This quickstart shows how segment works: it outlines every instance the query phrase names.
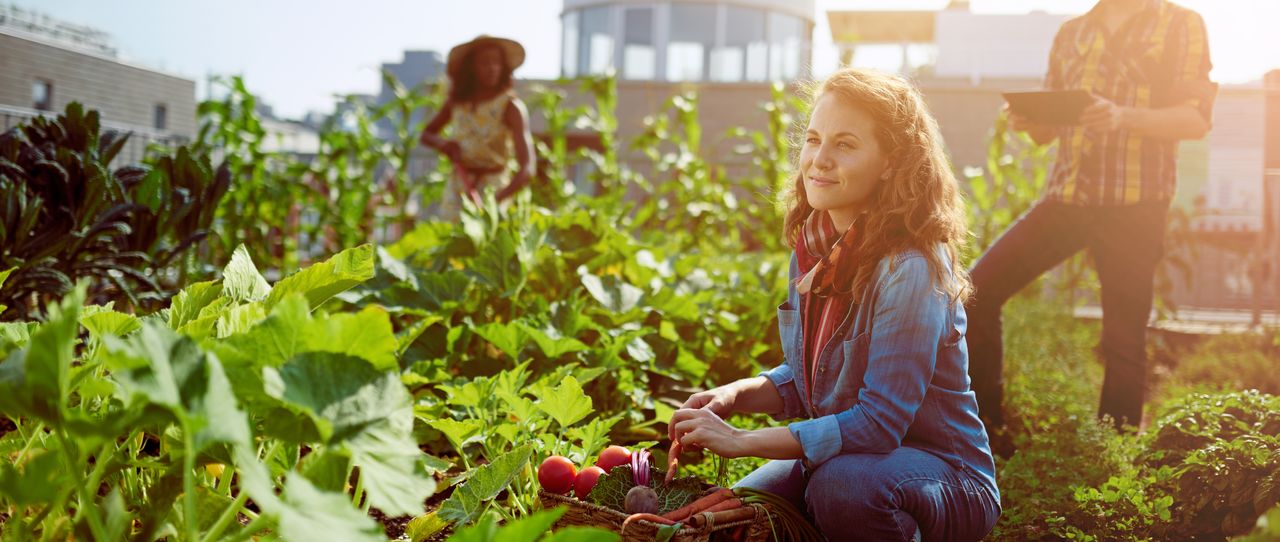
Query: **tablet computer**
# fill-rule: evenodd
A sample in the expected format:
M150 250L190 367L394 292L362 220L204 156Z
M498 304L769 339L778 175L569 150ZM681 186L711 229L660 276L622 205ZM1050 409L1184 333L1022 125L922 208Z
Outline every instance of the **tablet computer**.
M1094 98L1088 91L1078 89L1062 91L1032 91L1006 92L1002 94L1013 113L1019 115L1036 124L1051 126L1068 126L1078 124L1081 112L1094 102Z

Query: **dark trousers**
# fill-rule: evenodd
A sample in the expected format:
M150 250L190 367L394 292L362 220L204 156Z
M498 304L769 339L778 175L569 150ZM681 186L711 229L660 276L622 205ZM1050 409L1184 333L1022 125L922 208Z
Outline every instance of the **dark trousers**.
M1003 355L1001 311L1005 301L1035 279L1082 249L1091 249L1100 283L1103 318L1100 350L1106 368L1098 415L1111 415L1118 424L1140 424L1146 380L1145 331L1152 305L1154 271L1162 256L1168 206L1164 203L1103 207L1076 206L1043 200L1021 217L982 256L971 271L975 294L966 306L969 322L967 337L973 390L978 398L980 415L991 428L1003 426Z

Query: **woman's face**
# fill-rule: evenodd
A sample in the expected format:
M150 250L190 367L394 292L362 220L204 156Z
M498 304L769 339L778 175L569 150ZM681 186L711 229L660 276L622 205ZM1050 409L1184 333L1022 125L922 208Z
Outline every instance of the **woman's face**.
M503 74L504 64L501 51L496 46L485 46L476 51L472 59L473 64L472 68L477 83L485 88L491 88L497 86L500 82Z
M808 204L816 210L828 211L837 227L846 228L867 205L874 190L888 170L889 162L875 135L875 127L871 116L860 107L849 103L830 93L822 95L813 108L799 162Z

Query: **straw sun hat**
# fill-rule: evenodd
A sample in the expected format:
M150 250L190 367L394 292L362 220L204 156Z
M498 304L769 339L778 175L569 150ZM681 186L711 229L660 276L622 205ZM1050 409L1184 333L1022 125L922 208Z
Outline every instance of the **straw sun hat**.
M463 63L474 49L486 45L495 45L501 49L508 69L513 70L521 65L525 59L525 49L517 42L511 39L482 35L472 40L456 46L449 51L446 68L449 76L455 76L460 72Z

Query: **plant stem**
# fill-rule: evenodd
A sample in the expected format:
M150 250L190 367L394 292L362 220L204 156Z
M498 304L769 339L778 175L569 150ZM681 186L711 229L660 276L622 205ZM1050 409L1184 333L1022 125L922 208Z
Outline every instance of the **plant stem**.
M354 486L353 497L353 506L359 508L361 503L361 499L363 490L363 473L357 478L356 486Z
M194 437L189 423L184 423L182 428L184 444L183 457L184 518L185 527L188 541L197 541L198 529L197 504L195 490L195 448Z
M21 429L21 424L15 424L18 428L20 434L27 442L19 453L13 463L14 466L21 465L23 459L34 443L36 438L40 436L44 428L44 422L38 422L35 430L29 439Z
M207 531L200 542L211 542L217 539L236 517L238 513L248 499L248 493L242 489L241 492L228 508L226 508L208 532Z
M229 496L231 489L231 484L235 473L234 465L224 465L223 471L218 481L217 491L222 495Z
M103 445L95 458L95 465L89 476L88 480L85 486L90 489L96 491L105 472L108 462L108 453L112 451L111 448L112 444L109 442Z
M107 540L105 529L96 513L92 511L97 509L93 496L88 491L88 483L79 483L74 491L79 496L76 511L71 521L73 525L83 516L87 517L91 531L96 539ZM61 433L57 433L62 445L60 447L66 460L68 472L76 472L78 463L77 458L71 454L70 439Z

